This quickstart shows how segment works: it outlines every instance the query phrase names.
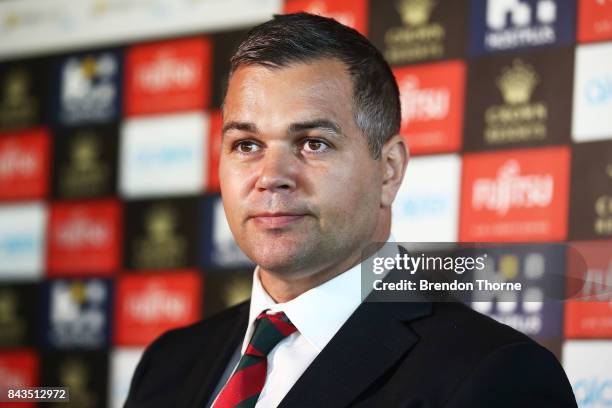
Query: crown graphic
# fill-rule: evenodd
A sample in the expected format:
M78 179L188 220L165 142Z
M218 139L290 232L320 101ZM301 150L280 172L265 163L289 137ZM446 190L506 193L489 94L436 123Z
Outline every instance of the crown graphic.
M77 167L84 169L88 167L94 163L98 155L100 146L97 139L93 135L83 131L74 141L71 147L71 158Z
M525 63L519 59L515 59L512 65L503 69L501 74L497 79L496 83L501 92L506 103L513 105L529 102L533 91L539 82L539 77L531 65Z
M27 74L23 71L18 69L19 70L12 71L7 77L5 81L4 91L5 97L10 104L16 105L22 102L27 96L27 91L29 87L29 78Z
M156 239L164 239L171 235L177 221L175 212L170 207L163 205L157 205L150 210L146 217L146 227L150 236L154 237Z
M69 288L69 292L71 297L76 303L81 304L84 302L87 296L87 288L86 288L84 283L80 281L77 281L72 284Z
M397 3L397 8L404 23L409 26L417 26L422 25L428 22L435 6L437 5L437 0L399 0Z
M85 77L88 78L92 78L97 74L98 70L98 64L95 57L91 55L87 55L83 60L81 64L81 68Z

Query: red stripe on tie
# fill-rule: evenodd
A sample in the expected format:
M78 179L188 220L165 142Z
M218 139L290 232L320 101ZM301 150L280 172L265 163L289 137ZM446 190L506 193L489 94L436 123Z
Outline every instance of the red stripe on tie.
M248 344L246 351L245 349L245 354L253 356L261 357L265 357L265 355L254 347L252 344Z
M245 368L234 374L225 386L219 395L214 405L214 408L231 408L243 401L261 392L266 379L267 365L265 358L261 362Z
M284 338L298 330L289 321L283 312L278 312L274 314L268 314L264 312L260 313L257 319L267 319L270 324L263 322L256 325L251 339L238 365L240 367L246 367L234 372L220 393L213 406L215 408L233 408L237 405L248 400L249 405L258 398L264 386L267 372L267 353L262 352L252 345L253 339L257 337L260 348L270 351ZM255 363L251 360L246 359L254 359Z
M279 316L275 315L268 315L269 320L274 324L274 325L285 337L291 334L297 330L295 326L285 321L280 319Z

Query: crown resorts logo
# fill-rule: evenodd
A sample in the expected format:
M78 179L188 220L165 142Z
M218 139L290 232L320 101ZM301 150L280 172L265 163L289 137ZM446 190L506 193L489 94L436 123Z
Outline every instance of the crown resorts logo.
M250 277L243 278L236 278L230 279L227 283L223 288L223 294L222 299L225 307L230 307L248 299L251 295L251 290L252 286Z
M602 236L608 236L612 235L612 195L608 194L604 194L597 198L594 205L595 214L594 229L596 234ZM607 163L605 171L612 185L612 163Z
M512 209L535 208L544 208L549 206L552 202L554 194L554 180L551 174L520 175L521 171L519 162L515 160L509 160L498 169L496 178L479 178L474 181L472 192L472 206L474 210L479 211L484 210L496 212L499 216L504 216Z
M499 90L505 105L490 106L485 112L485 118L484 140L489 145L495 145L507 143L534 141L545 139L547 135L548 106L543 102L531 101L534 92L540 82L539 76L532 66L517 58L511 65L503 68L495 83Z
M145 269L150 268L170 268L183 266L186 262L187 252L186 254L187 244L185 238L178 235L176 229L179 220L177 212L168 205L159 204L154 206L146 213L144 222L145 226L146 236L137 240L134 253L136 267Z
M98 402L98 398L95 393L88 389L88 385L90 381L90 370L83 361L77 358L69 358L60 365L59 370L59 378L62 385L69 388L70 392L70 400L73 405L85 408L93 408L99 406Z
M497 85L501 92L506 103L511 105L515 105L528 103L536 86L539 81L539 77L533 68L519 59L516 59L511 67L505 67L497 80Z
M535 2L535 7L523 0L488 0L487 4L486 21L488 30L485 35L484 41L486 46L492 50L501 50L518 47L543 45L555 42L556 36L554 24L557 19L557 3L552 0L539 0Z
M0 126L9 126L20 127L32 123L35 119L38 109L38 104L35 98L30 95L31 81L30 75L25 71L21 69L13 69L7 74L3 83L3 93L0 102Z
M110 169L108 164L101 162L99 158L101 153L100 141L95 134L87 131L82 131L75 136L70 145L70 162L61 171L61 176L59 179L59 188L61 196L88 196L95 195L101 192L109 180L110 174Z
M26 330L26 322L18 315L19 303L17 292L9 288L0 290L0 344L5 345L21 343L24 339Z
M543 254L536 252L530 252L521 257L514 254L505 254L498 257L497 268L495 264L495 259L488 257L485 261L486 267L482 270L476 270L474 279L485 279L491 282L501 283L510 282L522 282L524 288L523 292L509 291L487 291L479 292L477 300L472 302L472 306L475 310L488 315L505 324L530 335L537 335L542 329L543 323L542 314L544 294L541 284L545 273L546 265L546 259Z
M437 2L436 0L401 0L396 4L401 17L405 25L414 27L426 24L429 20Z
M387 61L391 64L396 64L443 57L444 53L444 41L447 30L439 23L430 21L433 13L438 4L438 0L397 0L396 9L404 26L390 28L384 35L385 48L383 53Z

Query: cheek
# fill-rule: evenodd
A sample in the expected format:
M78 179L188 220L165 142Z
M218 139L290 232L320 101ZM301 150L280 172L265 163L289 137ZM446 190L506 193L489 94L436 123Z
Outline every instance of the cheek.
M377 191L377 182L373 176L373 172L366 172L356 166L349 169L338 166L336 171L331 172L324 178L328 179L320 182L320 192L319 196L324 200L324 206L328 215L328 222L335 224L343 224L348 226L355 225L352 220L356 221L363 218L363 215L375 211L378 206L379 193Z
M226 214L229 222L232 223L234 218L238 218L241 210L241 203L244 201L241 192L243 190L244 178L237 174L236 171L229 166L225 166L221 163L219 170L220 189Z

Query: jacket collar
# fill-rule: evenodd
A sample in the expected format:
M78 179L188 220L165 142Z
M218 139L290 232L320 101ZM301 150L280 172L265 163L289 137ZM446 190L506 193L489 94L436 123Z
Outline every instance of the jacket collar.
M388 370L418 342L418 337L406 323L431 314L432 304L427 302L417 303L383 303L363 302L336 335L311 364L282 401L278 408L324 406L345 407Z

